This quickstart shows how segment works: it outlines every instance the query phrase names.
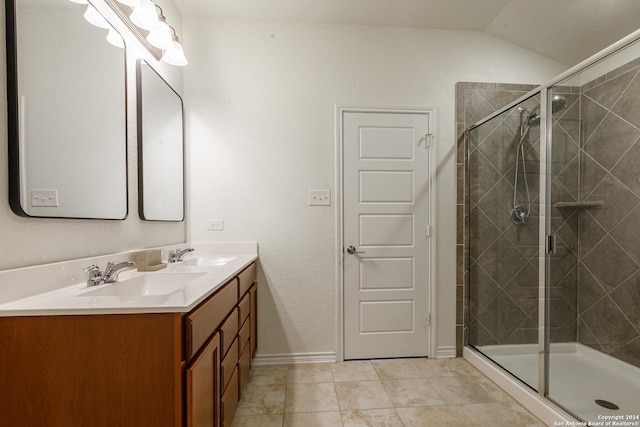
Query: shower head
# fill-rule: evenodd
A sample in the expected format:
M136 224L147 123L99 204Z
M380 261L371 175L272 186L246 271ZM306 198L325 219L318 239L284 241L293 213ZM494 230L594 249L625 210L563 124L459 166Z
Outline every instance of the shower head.
M553 95L551 105L552 114L562 110L566 107L566 99L564 96L556 94L557 95ZM528 126L535 126L539 125L540 119L540 109L537 105L529 115L527 122Z

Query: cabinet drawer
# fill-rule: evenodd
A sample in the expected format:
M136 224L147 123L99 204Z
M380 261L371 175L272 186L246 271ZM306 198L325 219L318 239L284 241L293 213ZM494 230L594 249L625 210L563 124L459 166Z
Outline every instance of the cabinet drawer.
M230 383L229 384L221 399L222 425L224 427L231 427L234 416L237 409L239 392L238 389L238 369L236 368L233 372Z
M252 356L254 358L257 350L257 342L258 338L257 333L257 320L258 316L257 303L257 286L255 283L250 290L251 306L250 310L251 310L250 318L251 326L251 338L250 342L251 346Z
M238 275L239 281L239 296L243 296L248 290L251 286L256 280L256 264L255 262L250 265Z
M186 315L185 320L185 354L186 360L190 359L207 340L232 310L236 304L238 299L238 283L236 278L234 278L192 312Z
M240 349L244 349L246 345L250 338L251 330L251 314L249 317L244 323L238 334L239 343L239 347Z
M244 324L245 321L249 315L250 311L251 304L250 301L250 294L246 294L239 303L238 305L239 311L239 323L240 325Z
M239 397L240 397L244 388L249 381L249 377L251 365L251 347L247 344L244 348L238 362L239 374Z
M225 389L230 380L238 360L239 351L238 340L234 340L234 341L226 355L223 359L221 363L221 371L220 375L222 379L222 390L226 390Z
M221 345L222 351L222 355L226 354L233 341L238 333L239 327L239 317L238 310L236 307L229 316L224 322L220 328Z

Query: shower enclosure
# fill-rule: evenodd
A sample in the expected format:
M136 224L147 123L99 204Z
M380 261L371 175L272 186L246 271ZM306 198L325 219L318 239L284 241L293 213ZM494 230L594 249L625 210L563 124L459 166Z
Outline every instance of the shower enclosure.
M486 356L533 391L580 420L597 422L607 415L640 416L640 58L640 44L623 41L605 55L566 73L553 83L542 86L477 123L466 132L464 214L466 218L465 267L466 291L465 344Z

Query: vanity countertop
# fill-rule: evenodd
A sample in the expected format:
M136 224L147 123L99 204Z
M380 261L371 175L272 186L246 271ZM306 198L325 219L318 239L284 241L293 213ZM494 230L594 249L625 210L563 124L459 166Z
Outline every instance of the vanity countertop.
M225 244L181 244L180 247L195 247L195 251L184 256L184 261L170 264L164 269L151 272L142 272L132 269L123 271L115 283L88 287L85 281L78 283L79 277L86 275L76 274L65 280L58 280L61 284L53 287L32 285L40 275L55 272L48 278L63 276L64 272L94 263L92 259L79 260L4 272L0 272L0 292L16 287L31 287L32 291L16 295L22 297L12 299L5 297L0 306L0 316L80 315L93 314L159 313L176 312L188 312L249 265L257 259L257 243ZM115 260L135 256L135 251L110 257Z

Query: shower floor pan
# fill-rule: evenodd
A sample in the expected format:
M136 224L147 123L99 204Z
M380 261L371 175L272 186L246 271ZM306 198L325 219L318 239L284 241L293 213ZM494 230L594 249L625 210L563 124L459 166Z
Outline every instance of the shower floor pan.
M601 416L617 415L621 416L636 415L640 416L640 368L631 365L578 343L560 343L551 345L549 381L549 397L558 404L585 421L602 422ZM537 344L486 346L479 348L482 352L523 381L537 388L538 380L538 365ZM614 410L597 405L596 400L614 403L620 409ZM628 421L640 421L637 419Z

